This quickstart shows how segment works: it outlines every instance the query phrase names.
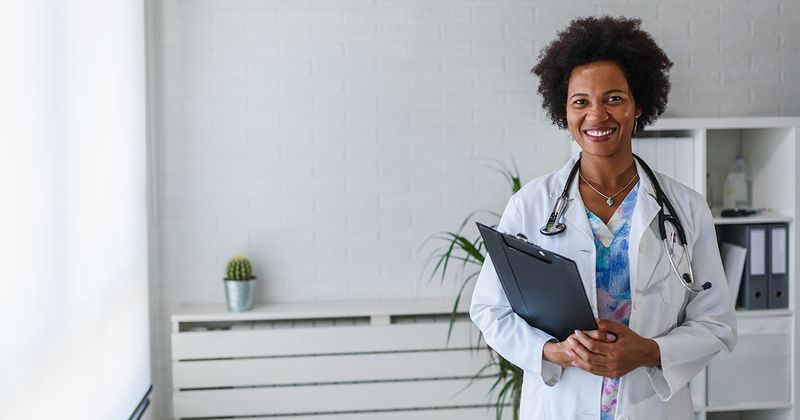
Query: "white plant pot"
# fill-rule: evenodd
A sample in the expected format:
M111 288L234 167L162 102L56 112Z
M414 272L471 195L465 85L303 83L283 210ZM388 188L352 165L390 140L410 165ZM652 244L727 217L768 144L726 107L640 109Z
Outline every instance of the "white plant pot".
M255 278L248 280L224 280L225 287L227 306L229 312L244 312L252 309L254 300L255 282Z

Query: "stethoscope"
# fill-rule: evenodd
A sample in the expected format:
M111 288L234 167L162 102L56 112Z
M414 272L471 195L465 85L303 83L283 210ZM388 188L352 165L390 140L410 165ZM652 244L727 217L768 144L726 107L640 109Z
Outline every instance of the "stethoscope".
M687 242L684 230L671 203L662 189L650 167L638 156L633 154L634 158L639 162L650 180L656 192L656 200L660 207L658 218L660 235L673 272L677 277L681 285L690 292L697 293L711 288L712 284L708 281L696 289L691 263L690 255L687 248ZM559 222L567 203L568 191L580 166L580 156L570 172L561 195L557 200L546 224L539 230L543 234L549 236L560 234L566 229L566 224ZM669 246L670 241L675 244L676 238L683 249L683 255L687 260L688 272L681 273L674 259L674 254ZM670 223L675 230L668 239L667 236L666 223ZM669 213L665 215L665 207Z

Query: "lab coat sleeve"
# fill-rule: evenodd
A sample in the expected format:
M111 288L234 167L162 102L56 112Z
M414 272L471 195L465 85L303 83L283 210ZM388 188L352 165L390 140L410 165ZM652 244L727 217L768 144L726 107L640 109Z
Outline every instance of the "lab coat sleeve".
M660 348L661 368L647 368L647 373L658 396L664 401L668 401L710 362L715 355L722 350L731 351L736 343L736 316L727 286L718 249L712 216L707 206L703 205L695 209L695 228L698 234L692 253L692 268L699 285L709 280L713 285L711 289L699 293L690 298L685 308L685 321L664 335L655 339Z
M542 359L544 344L551 340L555 341L554 337L536 328L532 327L512 310L488 253L479 275L472 297L470 312L471 319L482 332L486 343L504 358L528 373L538 374L546 385L554 386L561 377L562 367ZM507 206L498 225L498 231L515 234L523 231L523 219L512 197Z

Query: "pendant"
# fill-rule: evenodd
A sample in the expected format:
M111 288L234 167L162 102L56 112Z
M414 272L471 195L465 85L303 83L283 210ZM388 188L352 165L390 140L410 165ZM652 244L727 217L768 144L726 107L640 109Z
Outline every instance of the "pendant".
M611 197L607 198L606 203L607 203L609 207L613 205L614 203L613 198L609 198Z

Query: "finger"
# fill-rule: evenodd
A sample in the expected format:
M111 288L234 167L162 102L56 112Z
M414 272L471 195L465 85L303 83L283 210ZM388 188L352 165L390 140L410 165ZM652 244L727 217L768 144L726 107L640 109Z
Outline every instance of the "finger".
M567 340L562 341L557 343L555 349L553 356L557 359L557 364L562 364L569 365L573 357L569 355L569 344Z
M591 352L581 342L578 338L574 333L568 337L564 342L566 348L573 350L577 350Z
M590 372L591 372L592 366L592 365L576 357L577 358L574 358L571 364L576 367L585 371Z
M587 362L591 363L593 360L594 354L589 350L573 335L569 337L567 341L569 344L569 351L574 358L579 358Z
M578 359L580 358L575 358L572 363L572 365L580 369L593 374L600 376L602 371L599 367L591 363L584 360Z
M612 343L616 341L616 335L604 331L598 330L594 330L590 331L583 331L583 333L587 335L593 339L598 341L608 343Z
M575 336L571 336L563 342L564 346L564 353L573 358L573 359L580 358L584 355L588 355L590 353L573 337Z
M593 353L600 354L604 354L605 352L603 348L604 343L600 341L594 340L593 338L581 331L576 330L574 336L586 349Z

